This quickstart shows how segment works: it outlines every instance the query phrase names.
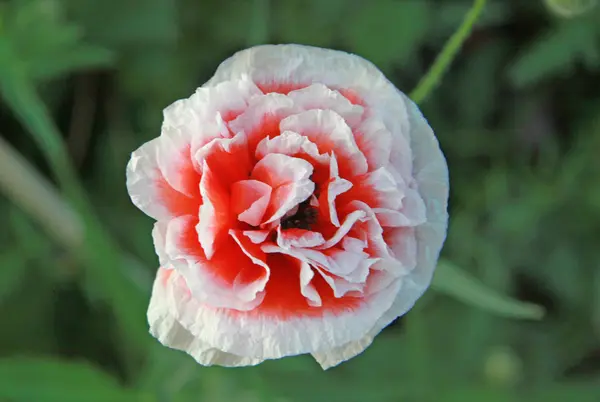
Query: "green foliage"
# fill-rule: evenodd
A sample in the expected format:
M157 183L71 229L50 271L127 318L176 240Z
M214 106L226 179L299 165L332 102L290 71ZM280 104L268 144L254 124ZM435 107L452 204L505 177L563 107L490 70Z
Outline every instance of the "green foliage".
M31 1L20 0L10 3L8 7L0 8L0 26L2 30L0 37L0 63L14 63L14 57L11 53L17 55L19 62L19 68L24 70L33 80L48 80L76 70L86 69L109 66L113 61L114 53L106 48L82 43L83 31L77 26L64 20L60 3L50 0Z
M417 47L427 33L431 11L429 3L417 0L408 0L401 3L393 0L380 0L382 1L364 2L350 14L344 24L345 32L349 46L358 54L370 60L383 69L388 69L395 62L404 62L414 54Z
M91 402L102 402L111 401L118 402L143 401L152 402L152 398L123 389L113 378L85 363L70 362L39 358L6 358L0 360L0 398L18 402L34 401L39 402L79 402L84 400Z
M450 233L431 289L400 322L383 331L362 355L324 373L309 356L299 356L241 369L203 368L183 353L162 347L147 334L144 309L157 261L151 241L152 222L132 206L126 194L123 174L130 152L160 131L161 109L203 83L223 59L238 49L261 42L294 42L348 50L372 60L406 93L418 83L474 2L465 0L281 0L134 0L11 0L0 3L0 132L73 203L86 226L85 243L65 250L17 209L0 199L0 257L0 400L23 401L353 401L520 402L597 401L600 365L595 354L600 338L600 276L597 263L598 223L600 216L600 122L597 96L600 36L599 6L576 15L556 15L546 1L489 0L471 35L423 108L449 161L452 187ZM89 134L82 165L71 166L72 141ZM82 124L73 124L81 101L92 104L93 111ZM77 76L90 80L97 90L82 89ZM522 321L513 318L539 318L542 306L546 313L540 320Z
M510 79L517 87L535 83L539 80L558 74L565 74L572 71L576 63L582 61L589 69L597 69L600 65L600 29L590 21L588 24L581 21L575 20L573 21L563 22L552 28L537 39L527 48L523 50L522 55L514 63L509 72Z
M488 288L474 278L469 276L459 268L447 261L440 261L432 284L432 288L438 291L449 295L474 306L481 308L495 314L511 318L532 319L540 319L543 315L543 309L535 305L524 303L511 299Z

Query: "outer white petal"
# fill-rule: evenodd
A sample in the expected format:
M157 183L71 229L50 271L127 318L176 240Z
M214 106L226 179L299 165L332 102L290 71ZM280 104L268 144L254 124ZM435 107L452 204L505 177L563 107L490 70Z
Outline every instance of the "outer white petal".
M248 312L234 312L230 310L209 308L195 300L180 280L180 276L176 271L171 271L164 284L156 280L154 293L165 296L152 301L149 316L156 317L151 311L160 309L156 304L160 304L162 316L172 316L177 318L177 322L197 339L198 343L231 355L247 357L254 364L262 360L315 352L319 350L328 350L363 338L376 324L379 317L390 308L400 284L399 280L394 280L386 288L366 299L362 305L353 311L335 314L325 313L323 317L298 317L285 320ZM155 324L153 334L167 346L178 347L164 342L170 339L164 335L173 330L167 323L159 325ZM159 293L161 285L164 289L164 294ZM201 364L219 364L213 362L205 363Z
M403 299L398 303L402 306L412 306L430 284L443 243L446 237L448 218L447 208L449 191L449 180L447 164L433 131L415 104L403 95L409 111L409 117L411 148L413 152L413 175L417 182L419 192L425 202L427 222L416 227L417 251L417 266L406 279L399 297Z
M332 349L324 349L312 355L324 369L334 366L359 354L370 345L376 335L396 318L403 315L410 310L429 285L436 265L439 253L446 235L447 224L448 174L447 165L432 131L416 106L410 100L404 99L409 106L410 116L410 131L411 145L415 159L414 163L413 172L419 185L419 190L425 201L427 210L427 222L416 227L417 246L417 266L402 279L402 284L390 309L382 315L366 336L360 339Z
M159 183L165 183L164 178L158 166L157 159L157 154L161 142L160 137L152 140L144 144L132 153L131 157L128 163L126 171L128 192L134 205L151 217L155 219L167 219L171 217L171 213L161 199Z
M340 51L293 44L283 45L262 45L243 50L221 63L214 75L204 86L214 86L221 82L246 76L258 83L283 82L294 84L304 84L321 83L331 88L349 89L358 94L372 111L381 117L385 125L393 135L403 135L408 139L408 117L406 105L398 90L381 72L375 65L359 56Z
M158 272L153 288L147 315L151 334L159 340L163 345L186 352L202 365L219 365L229 367L255 365L260 363L265 359L238 356L230 353L219 351L195 336L178 322L177 316L170 312L177 311L178 306L173 306L172 289L174 285L165 269L161 268Z

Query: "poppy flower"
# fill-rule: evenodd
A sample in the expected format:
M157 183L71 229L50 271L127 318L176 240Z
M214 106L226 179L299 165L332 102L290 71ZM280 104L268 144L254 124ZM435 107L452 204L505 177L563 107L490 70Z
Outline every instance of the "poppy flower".
M263 45L240 51L219 66L214 76L188 99L179 100L165 109L161 134L132 153L127 169L127 187L133 203L156 221L152 235L160 264L148 311L150 331L163 345L187 352L203 365L244 366L292 355L310 354L326 369L361 353L385 326L408 311L428 287L447 231L448 170L434 133L414 103L392 85L374 65L354 54L299 45Z

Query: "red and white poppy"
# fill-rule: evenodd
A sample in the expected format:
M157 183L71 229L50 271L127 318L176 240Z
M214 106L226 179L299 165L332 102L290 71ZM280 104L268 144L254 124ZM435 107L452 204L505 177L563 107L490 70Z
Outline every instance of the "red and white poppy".
M202 365L243 366L292 355L311 353L324 369L360 354L386 325L407 312L428 287L446 234L447 220L448 170L434 133L413 102L395 88L373 64L357 56L338 51L295 45L265 45L241 51L221 64L212 78L189 98L180 100L165 109L161 135L134 151L127 168L127 187L133 203L156 221L152 235L160 263L148 312L151 333L165 346L186 351Z

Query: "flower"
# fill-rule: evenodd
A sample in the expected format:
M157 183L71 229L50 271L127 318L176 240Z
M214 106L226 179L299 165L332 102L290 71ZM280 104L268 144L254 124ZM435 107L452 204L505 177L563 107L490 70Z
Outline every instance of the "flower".
M311 353L324 369L360 354L386 325L409 310L430 283L447 228L448 173L446 163L433 132L414 103L392 85L375 66L360 57L338 51L295 45L264 45L238 52L219 66L214 76L188 99L179 100L165 109L161 135L134 151L127 168L127 187L134 205L156 220L152 235L160 264L148 312L151 333L164 345L187 352L203 365L243 366L291 355Z

